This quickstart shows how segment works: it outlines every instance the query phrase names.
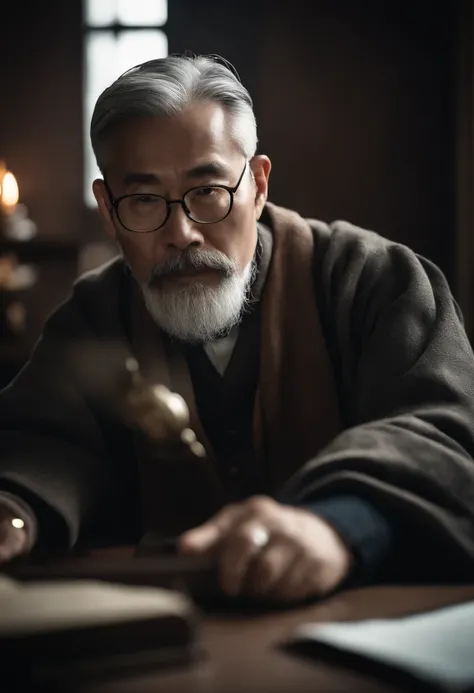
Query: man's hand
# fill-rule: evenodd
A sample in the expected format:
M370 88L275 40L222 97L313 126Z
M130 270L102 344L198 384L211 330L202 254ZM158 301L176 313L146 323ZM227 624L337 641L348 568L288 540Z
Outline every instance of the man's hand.
M21 554L29 552L30 546L30 541L25 526L20 526L23 521L8 508L0 503L0 565Z
M227 506L206 523L183 534L179 542L179 551L184 554L200 554L215 555L218 562L220 584L224 592L230 596L244 595L279 601L290 602L327 594L336 588L348 574L354 557L334 529L323 519L303 509L282 505L267 497L259 496L238 504Z

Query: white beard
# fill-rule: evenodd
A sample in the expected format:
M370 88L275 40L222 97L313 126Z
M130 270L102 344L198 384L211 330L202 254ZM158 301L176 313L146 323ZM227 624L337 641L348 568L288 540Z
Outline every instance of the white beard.
M206 343L224 335L240 322L249 300L249 291L256 273L256 260L252 260L241 273L235 273L228 277L224 277L216 288L199 281L191 282L186 286L167 290L143 284L141 288L148 311L157 325L170 336L184 342L195 343Z

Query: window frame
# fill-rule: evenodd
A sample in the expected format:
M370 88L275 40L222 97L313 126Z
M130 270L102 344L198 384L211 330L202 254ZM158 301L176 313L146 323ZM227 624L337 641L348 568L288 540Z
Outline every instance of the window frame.
M125 24L117 20L107 24L96 25L88 23L87 15L87 0L82 1L82 34L83 68L82 108L83 126L83 172L82 197L85 208L94 209L96 205L92 195L91 188L90 166L96 169L89 137L89 130L91 113L89 108L88 99L90 94L88 87L90 73L88 71L88 38L94 34L110 34L117 40L119 36L128 33L148 32L152 31L161 32L165 37L167 44L167 55L168 53L169 40L168 33L169 15L167 10L165 23L159 24ZM164 0L166 3L168 11L168 0ZM134 0L128 0L132 5ZM132 64L126 69L133 68Z

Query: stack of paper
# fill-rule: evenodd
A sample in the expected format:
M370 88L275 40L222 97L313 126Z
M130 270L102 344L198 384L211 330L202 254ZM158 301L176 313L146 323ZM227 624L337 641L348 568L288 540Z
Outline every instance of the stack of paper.
M345 653L353 662L355 657L366 664L369 672L371 662L402 673L439 690L462 692L474 689L474 601L419 615L387 620L371 620L349 623L308 624L298 628L290 644L293 648L303 646L305 653L312 652L318 655L318 644L338 652L343 663Z

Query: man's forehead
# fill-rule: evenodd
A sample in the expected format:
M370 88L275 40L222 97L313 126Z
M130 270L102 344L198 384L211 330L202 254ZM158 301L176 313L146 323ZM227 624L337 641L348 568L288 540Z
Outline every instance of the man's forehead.
M155 141L159 141L163 146L168 142L176 144L180 142L190 143L189 142L206 144L218 141L224 142L230 140L229 114L224 110L220 104L212 103L191 105L179 113L168 116L135 116L124 120L117 130L117 144L132 142L135 146L141 142L151 144Z
M232 138L227 115L218 104L203 104L203 108L193 108L176 115L167 117L156 116L134 117L123 123L116 133L110 149L110 162L114 167L132 169L136 171L154 168L158 165L165 168L169 166L178 167L183 173L190 172L192 177L196 168L203 167L202 173L224 174L232 169L232 161L239 153L239 147Z

